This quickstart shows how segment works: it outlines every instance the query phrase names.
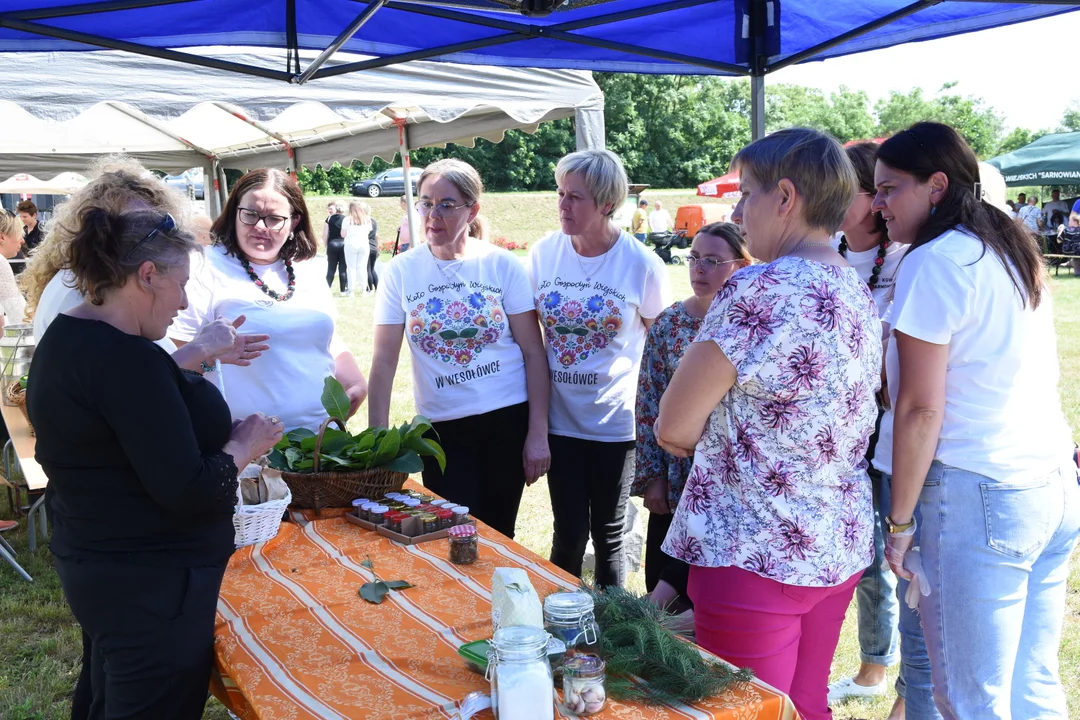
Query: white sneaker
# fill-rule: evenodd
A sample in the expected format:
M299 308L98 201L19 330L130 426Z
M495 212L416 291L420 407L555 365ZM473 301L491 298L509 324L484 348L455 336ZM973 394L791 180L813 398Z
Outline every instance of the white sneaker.
M850 677L828 685L828 701L830 705L842 702L851 698L867 698L883 696L888 693L888 683L886 679L879 684L872 686L865 686L855 683L854 678Z

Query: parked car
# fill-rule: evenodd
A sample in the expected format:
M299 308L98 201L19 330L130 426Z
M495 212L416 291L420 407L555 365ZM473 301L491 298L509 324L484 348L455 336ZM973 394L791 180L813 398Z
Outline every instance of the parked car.
M166 184L177 189L182 193L187 194L189 185L194 186L194 195L195 199L200 200L204 199L204 181L203 170L199 168L193 168L177 175L166 175L163 179Z
M375 198L384 195L405 195L404 173L402 168L393 168L384 171L371 178L354 183L351 188L352 196L365 196ZM410 171L412 192L416 193L417 183L424 169L412 167Z

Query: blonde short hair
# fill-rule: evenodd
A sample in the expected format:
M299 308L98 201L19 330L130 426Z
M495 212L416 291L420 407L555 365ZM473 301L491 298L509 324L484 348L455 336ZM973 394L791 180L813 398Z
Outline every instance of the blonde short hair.
M17 216L5 210L4 212L0 212L0 236L15 235L22 236L21 229L22 225Z
M605 215L610 217L622 207L628 195L628 179L622 160L614 153L607 150L583 150L566 155L559 162L555 171L556 182L560 184L566 175L573 174L581 176L594 201L599 208L609 207Z
M791 128L778 131L756 141L740 150L732 160L731 166L742 174L749 174L767 191L773 191L781 179L788 179L805 202L804 220L810 227L822 229L832 235L838 230L859 188L858 178L851 162L840 143L829 135L809 128Z

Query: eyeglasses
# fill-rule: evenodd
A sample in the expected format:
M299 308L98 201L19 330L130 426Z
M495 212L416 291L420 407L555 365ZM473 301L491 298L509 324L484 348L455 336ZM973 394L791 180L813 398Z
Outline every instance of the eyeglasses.
M169 233L175 230L177 226L175 220L171 214L166 213L163 218L156 227L140 240L123 256L122 261L128 260L135 251L144 244L148 242L161 233Z
M453 202L444 202L435 204L428 201L421 200L415 203L415 208L419 215L425 217L429 216L440 217L444 217L457 211L463 208L473 207L474 203L457 204Z
M711 257L697 257L692 255L687 257L687 264L692 269L701 264L703 272L709 273L717 269L719 266L734 263L742 262L742 259L737 259L721 261Z
M282 229L289 218L284 216L276 215L259 215L255 210L240 207L238 210L238 217L241 223L250 226L256 226L261 220L268 231L276 231Z

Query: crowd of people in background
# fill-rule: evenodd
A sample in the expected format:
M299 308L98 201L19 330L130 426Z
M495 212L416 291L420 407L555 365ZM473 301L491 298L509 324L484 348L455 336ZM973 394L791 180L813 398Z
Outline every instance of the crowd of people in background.
M742 187L731 220L701 227L688 250L690 296L672 303L668 268L642 241L673 226L661 202L638 201L628 232L614 222L629 193L619 156L601 149L570 153L555 167L557 229L531 245L526 259L487 242L482 177L459 159L433 162L418 179L415 207L403 206L392 258L377 277L378 229L367 202L333 203L318 235L297 180L273 168L250 171L239 180L202 244L184 199L130 160L107 166L58 210L46 238L31 206L0 218L0 254L33 248L20 282L39 342L27 402L49 488L53 551L65 596L83 630L84 657L72 717L93 717L105 707L130 716L200 718L212 662L214 604L229 555L238 470L270 448L287 428L319 429L323 378L335 376L348 393L350 417L367 401L367 424L387 426L403 341L411 359L415 409L430 419L446 455L446 468L425 457L423 484L511 538L526 488L545 475L553 513L551 563L580 578L590 538L599 588L624 584L623 538L629 496L641 496L649 513L645 569L649 599L676 616L699 644L789 695L803 718L821 720L848 697L886 694L886 667L901 664L892 718L1067 718L1058 665L1069 557L1080 533L1080 490L1071 437L1059 400L1057 350L1045 266L1031 232L1059 218L1080 229L1080 216L1055 194L1045 208L1025 196L1013 218L985 197L976 156L953 128L921 122L881 143L847 147L815 129L780 130L743 148L732 161ZM360 292L362 266L375 301L372 366L366 378L342 335L330 287L336 275L342 295ZM829 686L830 667L851 599L858 603L859 672ZM0 263L0 305L8 318L25 314L5 283Z

